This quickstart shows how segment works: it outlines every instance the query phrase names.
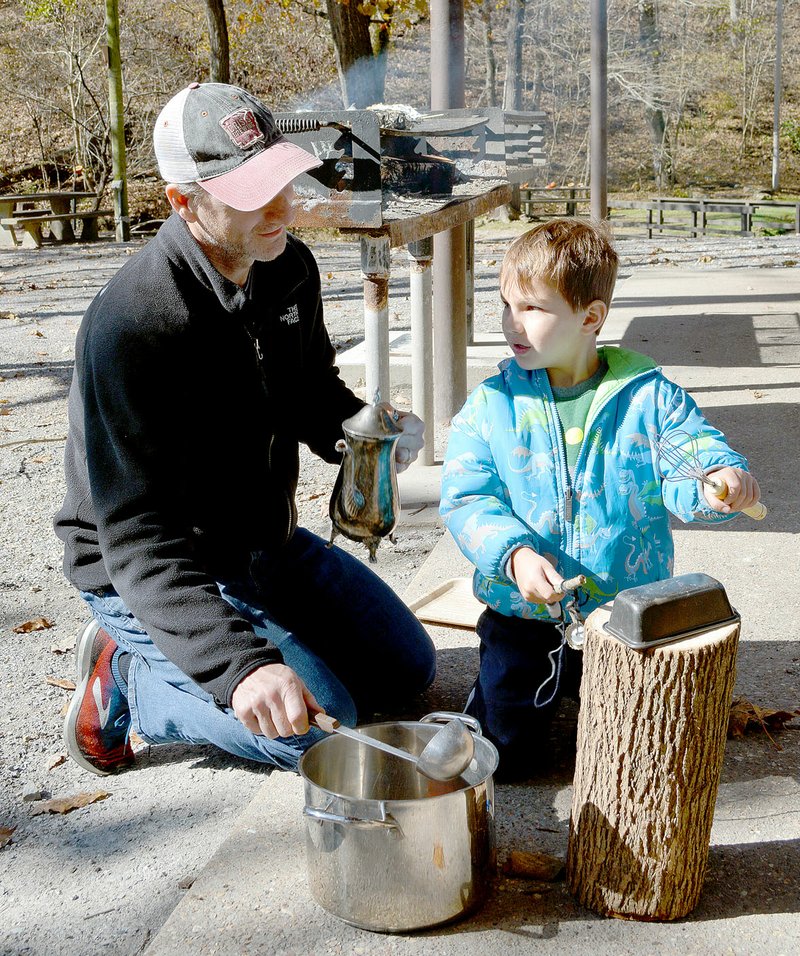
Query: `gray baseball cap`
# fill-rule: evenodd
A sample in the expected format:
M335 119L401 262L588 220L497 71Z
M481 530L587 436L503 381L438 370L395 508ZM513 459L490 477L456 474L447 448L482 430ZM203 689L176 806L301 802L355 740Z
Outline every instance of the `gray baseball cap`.
M153 137L155 153L162 178L171 183L197 183L211 195L238 211L252 211L266 204L299 175L322 164L315 156L285 139L278 129L272 114L259 100L240 88L226 84L194 82L171 99L156 119Z

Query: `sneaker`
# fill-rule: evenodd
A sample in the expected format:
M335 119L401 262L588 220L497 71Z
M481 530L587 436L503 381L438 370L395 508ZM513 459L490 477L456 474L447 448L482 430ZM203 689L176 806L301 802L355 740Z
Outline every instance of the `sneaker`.
M65 720L64 735L69 754L82 768L99 775L106 775L131 764L135 758L129 740L131 716L126 696L120 690L111 672L111 660L118 645L93 619L84 627L78 642L76 652L79 684L73 696Z

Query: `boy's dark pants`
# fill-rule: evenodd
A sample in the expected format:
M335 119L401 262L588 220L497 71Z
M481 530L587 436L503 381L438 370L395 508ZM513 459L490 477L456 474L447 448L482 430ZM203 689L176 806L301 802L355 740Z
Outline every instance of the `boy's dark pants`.
M582 667L582 654L565 645L559 652L563 637L555 624L501 615L487 608L478 620L476 631L480 639L480 665L479 674L464 712L480 721L485 736L497 746L500 756L497 779L519 779L532 776L549 763L550 751L548 729L562 698L566 696L578 698Z

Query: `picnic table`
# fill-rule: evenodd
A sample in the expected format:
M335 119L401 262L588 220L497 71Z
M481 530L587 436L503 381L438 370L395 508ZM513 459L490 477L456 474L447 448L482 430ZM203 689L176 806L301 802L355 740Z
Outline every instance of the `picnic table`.
M58 243L76 241L75 223L82 222L80 238L83 242L98 239L97 224L100 218L113 215L112 210L78 210L78 200L96 198L97 193L89 191L69 191L57 190L26 193L0 195L0 248L39 248L43 243L42 225L48 225L48 240Z

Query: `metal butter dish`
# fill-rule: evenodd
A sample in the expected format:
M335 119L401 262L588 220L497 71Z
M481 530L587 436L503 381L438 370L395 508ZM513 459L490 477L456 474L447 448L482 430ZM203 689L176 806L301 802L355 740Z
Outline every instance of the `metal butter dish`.
M614 600L610 617L604 626L605 630L632 648L643 649L693 637L720 626L738 621L740 617L730 604L723 585L712 577L702 573L691 573L621 591Z

